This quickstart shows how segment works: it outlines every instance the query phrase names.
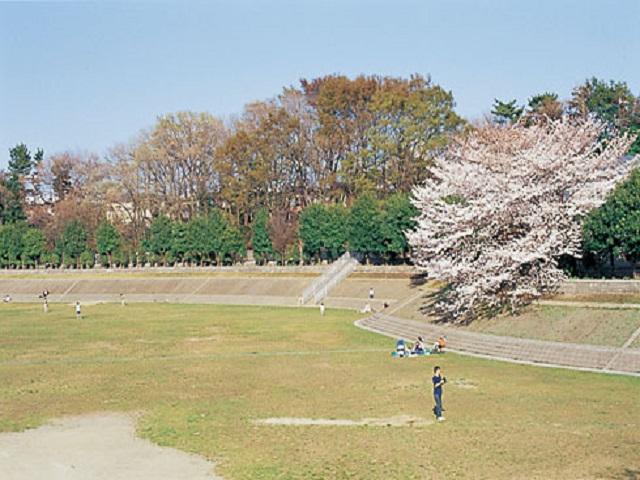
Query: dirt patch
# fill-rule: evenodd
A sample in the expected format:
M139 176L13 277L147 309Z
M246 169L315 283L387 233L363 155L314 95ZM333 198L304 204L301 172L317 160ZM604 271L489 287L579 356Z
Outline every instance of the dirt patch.
M361 420L308 418L286 417L275 417L255 420L254 423L264 425L306 426L361 426L406 427L420 427L433 424L433 421L406 415L385 418L366 418Z
M150 442L135 437L135 423L131 416L113 413L106 413L60 419L42 427L24 432L0 434L0 478L16 480L46 479L51 480L82 480L86 479L105 480L154 480L158 478L176 480L220 480L213 473L214 464L201 457L169 448L157 446Z
M479 387L478 386L469 380L462 378L458 378L460 379L453 379L449 384L455 387L463 389L476 389Z
M218 336L210 336L206 337L189 337L184 340L186 342L196 343L201 342L206 342L217 341L221 338Z

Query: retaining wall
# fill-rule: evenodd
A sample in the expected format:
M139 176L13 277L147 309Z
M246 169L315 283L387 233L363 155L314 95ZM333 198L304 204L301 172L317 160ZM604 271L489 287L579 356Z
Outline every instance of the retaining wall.
M625 280L609 279L605 280L587 279L576 279L565 282L560 289L561 293L569 295L599 295L634 294L640 294L640 280Z

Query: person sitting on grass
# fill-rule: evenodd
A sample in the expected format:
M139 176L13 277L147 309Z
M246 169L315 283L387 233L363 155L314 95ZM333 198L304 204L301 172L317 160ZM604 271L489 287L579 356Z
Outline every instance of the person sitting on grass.
M406 353L406 345L404 340L403 339L399 339L396 344L396 355L399 357L405 357Z
M425 347L423 338L420 336L418 336L418 339L413 348L413 353L417 354L421 354L425 353Z
M446 337L442 336L440 336L434 344L433 347L432 352L435 353L444 353L444 349L446 346Z

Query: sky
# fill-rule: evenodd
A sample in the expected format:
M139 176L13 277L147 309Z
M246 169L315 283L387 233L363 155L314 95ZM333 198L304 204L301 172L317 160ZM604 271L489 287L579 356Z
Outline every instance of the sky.
M574 87L590 76L626 81L635 94L640 94L640 0L370 0L290 0L170 2L152 0L123 2L0 2L0 168L7 166L9 147L24 142L32 149L44 148L46 156L67 150L105 154L115 144L132 141L141 130L151 128L158 115L182 110L207 111L225 118L240 113L247 102L275 97L285 86L298 85L299 80L335 73L353 76L363 73L406 77L413 73L430 75L434 82L453 92L458 112L472 120L489 112L494 98L524 101L533 94L551 90L566 98Z

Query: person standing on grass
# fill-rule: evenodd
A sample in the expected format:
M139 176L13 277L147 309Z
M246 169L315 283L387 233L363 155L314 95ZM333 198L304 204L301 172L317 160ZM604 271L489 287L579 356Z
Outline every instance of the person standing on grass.
M438 421L444 421L445 419L442 414L443 409L442 400L443 386L446 382L446 377L442 376L441 370L439 366L434 366L434 374L432 378L433 389L435 405L434 408L434 413Z
M325 312L325 306L323 302L321 302L320 305L320 312L321 316L324 316Z
M81 318L81 306L79 301L77 301L75 305L75 308L76 318L79 319Z

